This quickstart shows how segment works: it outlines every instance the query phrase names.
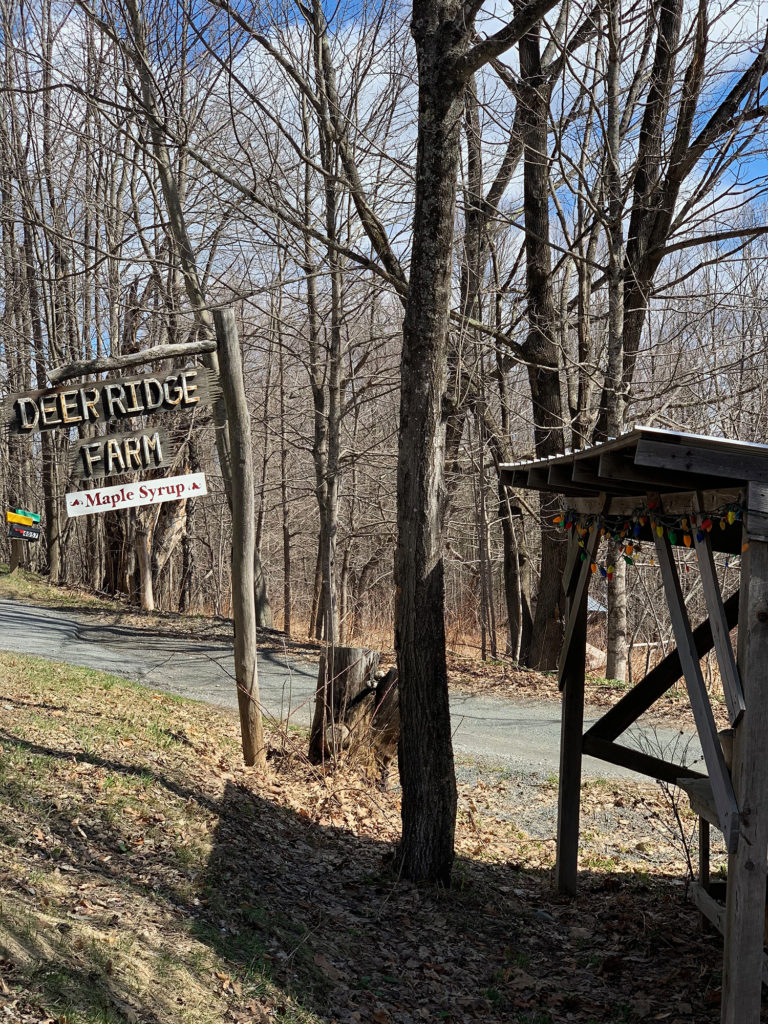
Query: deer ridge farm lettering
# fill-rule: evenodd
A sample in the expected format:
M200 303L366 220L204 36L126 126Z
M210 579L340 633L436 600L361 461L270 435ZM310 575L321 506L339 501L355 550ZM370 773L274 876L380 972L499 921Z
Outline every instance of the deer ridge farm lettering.
M77 387L61 386L44 390L12 395L6 400L4 419L12 431L24 435L46 430L71 428L86 424L102 423L166 411L189 410L200 404L207 404L210 399L210 389L207 371L202 368L190 368L161 375L145 375L118 381L99 381Z
M163 428L153 430L149 428L144 433L110 434L83 439L70 445L69 474L73 481L88 480L150 469L164 468L171 460L172 448L168 432Z

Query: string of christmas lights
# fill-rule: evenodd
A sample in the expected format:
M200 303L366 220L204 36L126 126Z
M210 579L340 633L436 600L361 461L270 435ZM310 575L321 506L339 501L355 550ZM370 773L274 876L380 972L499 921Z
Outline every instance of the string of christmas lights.
M666 535L671 545L692 548L695 539L700 544L715 527L725 530L743 518L744 507L736 503L727 504L708 512L679 515L664 513L656 503L649 503L626 515L583 515L565 508L552 521L563 531L575 531L582 549L586 547L586 538L592 530L599 529L601 537L611 539L619 545L618 555L628 566L638 565L638 557L643 552L641 536L646 530L662 539ZM592 574L598 574L610 583L616 570L615 564L593 561L590 566ZM586 550L581 551L581 560L586 561ZM650 555L650 564L654 565L654 556ZM730 562L726 559L726 569ZM686 564L686 572L691 570Z

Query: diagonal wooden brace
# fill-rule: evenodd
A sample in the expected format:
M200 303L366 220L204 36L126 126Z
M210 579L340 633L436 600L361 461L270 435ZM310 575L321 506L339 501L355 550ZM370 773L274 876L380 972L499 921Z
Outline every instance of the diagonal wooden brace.
M688 693L708 771L720 823L728 852L732 853L738 845L740 823L738 809L729 771L726 766L711 708L682 593L679 577L668 537L654 534L656 549L674 633ZM659 504L658 496L649 494L649 503L652 507Z
M586 596L591 575L591 566L597 551L600 540L600 531L599 522L595 521L591 526L582 548L573 539L572 544L576 550L576 559L575 566L579 565L578 560L583 553L584 559L580 564L580 570L577 582L569 599L568 608L569 614L558 666L558 681L561 691L564 684L565 676L578 621L582 603ZM564 586L568 586L570 581L565 578Z
M740 678L730 638L730 632L715 569L710 538L708 532L700 530L693 530L694 544L698 559L701 581L712 631L715 650L731 726L735 727L741 719L746 707ZM703 510L701 494L697 493L695 506L700 523Z

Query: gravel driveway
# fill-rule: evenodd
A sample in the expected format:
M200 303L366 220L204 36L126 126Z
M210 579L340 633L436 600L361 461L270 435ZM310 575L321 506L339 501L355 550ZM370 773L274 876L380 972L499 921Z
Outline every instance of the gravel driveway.
M35 655L120 675L155 689L227 707L236 707L231 641L189 639L144 628L139 629L89 622L87 616L67 610L45 608L0 599L0 649ZM513 699L452 693L451 698L454 746L462 775L472 763L544 779L557 773L561 710L556 702ZM260 694L265 713L274 719L305 727L310 725L317 670L316 664L292 658L276 633L265 643L260 644L258 667ZM695 739L674 729L654 729L625 737L625 742L656 751L688 745L687 762L701 756ZM588 757L584 758L585 778L637 777L625 770ZM593 721L600 712L587 708L587 721Z

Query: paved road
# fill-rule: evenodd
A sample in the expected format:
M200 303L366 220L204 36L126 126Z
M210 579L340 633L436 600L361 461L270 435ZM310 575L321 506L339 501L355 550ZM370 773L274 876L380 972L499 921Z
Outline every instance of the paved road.
M231 643L191 640L127 628L93 624L74 612L42 608L0 599L0 649L36 655L121 675L154 689L178 694L227 707L236 707ZM557 703L501 699L452 694L451 703L456 758L480 759L492 766L545 776L557 771L560 722ZM258 664L260 695L267 715L305 727L309 726L317 671L316 665L292 660L275 644L261 645ZM688 745L687 762L701 755L696 740L669 729L625 738L631 745L641 745L655 753ZM623 776L632 774L591 758L585 758L584 774L593 777Z

